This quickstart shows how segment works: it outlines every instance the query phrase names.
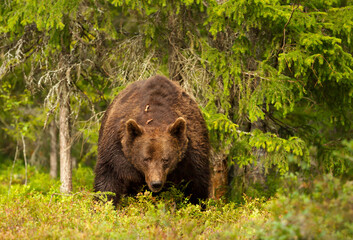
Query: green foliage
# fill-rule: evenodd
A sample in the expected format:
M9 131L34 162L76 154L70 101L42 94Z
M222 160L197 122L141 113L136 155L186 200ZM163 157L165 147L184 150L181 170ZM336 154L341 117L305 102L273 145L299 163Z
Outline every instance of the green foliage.
M2 127L6 134L10 136L13 140L18 141L22 135L35 141L37 131L43 124L43 112L40 108L36 107L30 92L27 89L22 92L18 92L18 84L14 81L4 81L1 83L0 94L0 102L3 107L0 113L0 117L2 120L5 126Z
M238 187L230 188L226 196L227 198L234 202L243 204L254 199L258 199L264 202L275 197L277 193L281 188L282 181L280 181L281 175L275 172L271 172L266 175L266 184L259 182L252 182L245 184L244 181L243 176L234 176L230 185Z
M210 114L210 110L204 110L204 114L211 137L212 140L217 139L212 143L216 148L225 150L225 154L230 156L231 165L235 163L240 167L256 163L255 156L251 153L254 148L266 150L266 156L263 157L262 162L266 171L275 165L281 174L286 173L289 169L289 163L285 156L291 156L296 158L296 162L300 164L301 161L309 162L309 152L304 141L297 137L291 137L287 139L281 138L274 134L270 133L264 133L257 129L250 133L237 130L238 126L229 120L224 114L216 113ZM209 105L205 109L210 109L213 107ZM215 110L214 105L213 108Z
M338 165L335 169L337 169L341 175L342 174L345 178L349 178L352 176L353 172L353 140L349 141L344 140L343 143L342 141L343 146L341 149L337 150L333 153L334 162ZM332 168L330 169L334 169L334 167L330 166L327 166Z
M92 191L93 189L94 176L92 168L88 167L85 167L80 164L79 164L78 168L73 170L73 182L74 190L75 192L82 191Z
M7 160L0 165L0 194L5 195L14 191L19 188L24 184L26 176L26 170L24 166L24 161L21 159L17 159L16 163L11 163L11 161ZM27 170L27 181L28 183L26 187L29 191L37 191L47 195L50 191L55 191L59 192L60 183L59 179L51 179L49 175L41 170L37 170L39 169L30 165ZM93 173L92 168L86 167L79 165L78 168L73 171L73 179L74 191L91 191L93 187L93 183L94 177Z
M273 213L271 220L267 222L259 235L260 239L352 239L353 233L353 223L352 219L353 209L353 201L352 194L353 186L352 182L343 183L329 175L322 180L316 180L313 182L302 182L298 185L298 180L296 176L290 175L287 181L288 186L280 196L269 204L267 210Z
M1 24L0 33L5 32L9 32L18 31L20 28L35 22L38 30L58 29L62 30L65 26L64 21L64 14L69 14L77 10L77 6L80 0L70 1L63 0L57 1L33 1L29 0L27 1L12 1L2 5L2 9L11 8L11 12L6 12L1 19L1 22L7 24Z
M202 65L211 70L213 78L210 84L212 94L209 98L209 104L204 110L213 141L220 148L225 147L226 153L231 152L230 159L235 160L241 167L258 161L252 153L254 148L266 150L266 155L260 159L267 169L275 164L282 174L289 170L290 160L293 156L298 159L293 161L302 166L313 161L324 167L319 170L344 173L348 171L345 163L336 159L332 150L342 148L334 139L349 138L352 131L352 60L352 51L349 33L352 26L352 3L336 1L306 1L290 5L276 1L227 1L222 4L212 2L207 10L207 19L204 24L209 27L209 31L214 37L214 41L202 41L200 48ZM270 131L266 133L255 131L250 133L234 130L246 128L244 121L252 124L263 120ZM319 148L315 155L309 156L310 147ZM333 134L333 129L337 129L337 134ZM219 46L220 38L223 45ZM309 161L310 157L316 160ZM335 21L340 22L336 26Z
M353 233L352 224L353 204L352 199L353 187L352 182L343 182L329 175L320 180L308 181L300 178L293 174L287 174L281 191L276 197L266 202L245 194L243 204L227 203L210 199L204 203L204 209L199 205L190 204L183 196L181 192L174 188L157 196L148 191L139 194L135 197L125 197L117 208L113 207L111 203L95 202L93 198L94 194L89 191L85 190L68 195L59 193L59 184L53 184L44 191L39 181L47 181L48 175L36 172L32 176L30 182L38 181L28 185L14 184L9 192L1 192L0 205L0 237L8 239L29 238L95 238L99 239L116 238L176 239L180 238L187 239L283 239L307 238L318 239L350 239ZM86 170L81 169L83 175ZM81 174L76 174L75 179Z
M58 193L58 186L54 186L46 193L39 192L30 186L14 185L10 194L1 194L0 203L0 237L8 239L25 238L65 238L130 239L141 238L154 239L158 238L171 239L193 239L198 238L217 239L237 236L242 239L256 236L256 227L263 224L269 218L269 213L264 210L262 201L247 199L245 204L241 206L235 204L212 200L207 201L203 210L200 205L189 204L175 188L156 197L147 191L134 198L122 198L122 204L116 209L109 203L93 202L93 194L85 190L68 195Z

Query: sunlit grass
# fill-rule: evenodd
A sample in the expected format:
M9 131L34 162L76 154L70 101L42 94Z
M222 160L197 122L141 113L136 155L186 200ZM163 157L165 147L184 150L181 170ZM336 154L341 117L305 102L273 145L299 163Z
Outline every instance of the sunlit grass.
M6 169L1 171L0 226L0 239L352 239L353 233L353 186L352 182L343 183L332 177L328 176L323 179L312 182L300 182L294 175L290 175L285 179L286 183L280 192L272 199L261 199L244 196L244 203L227 202L220 200L209 200L200 205L190 204L180 191L174 188L156 196L148 191L142 192L136 196L123 198L119 206L115 207L109 202L94 201L95 195L92 191L92 183L93 175L90 169L81 167L74 173L74 181L77 186L73 194L65 195L59 193L59 182L49 178L47 174L37 172L31 167L27 186L23 185L21 179L23 169L19 168L19 172L9 191Z
M105 239L109 238L126 239L210 239L217 239L227 237L251 238L256 232L256 228L268 219L269 212L263 208L262 203L257 200L253 200L240 207L236 204L210 200L205 203L204 209L199 205L190 204L185 200L178 202L171 195L167 197L154 197L149 191L132 198L124 198L120 206L116 208L110 203L94 202L92 193L88 191L83 191L70 195L62 195L57 193L57 189L53 188L47 193L38 192L28 186L12 186L11 195L3 195L0 203L1 207L0 214L1 221L0 226L0 239L49 238L92 238Z

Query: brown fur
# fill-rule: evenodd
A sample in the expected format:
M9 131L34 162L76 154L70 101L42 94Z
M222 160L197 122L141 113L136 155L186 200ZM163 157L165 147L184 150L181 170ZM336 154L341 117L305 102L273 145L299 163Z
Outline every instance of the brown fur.
M145 184L154 192L159 192L167 181L177 184L183 181L188 184L185 192L187 196L191 195L191 201L196 203L198 199L206 199L209 194L210 175L209 162L209 140L205 122L197 105L182 89L179 85L162 76L155 76L143 81L138 81L130 85L117 96L108 108L103 118L99 134L98 153L98 159L95 169L95 191L109 191L115 193L114 201L116 205L121 196L127 194L135 194Z

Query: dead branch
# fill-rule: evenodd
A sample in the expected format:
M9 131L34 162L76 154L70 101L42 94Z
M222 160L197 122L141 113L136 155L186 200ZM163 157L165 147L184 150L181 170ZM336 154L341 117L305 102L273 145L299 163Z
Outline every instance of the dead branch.
M23 153L25 164L25 185L27 185L28 170L27 163L26 148L26 146L23 134L21 134L22 141L23 147Z
M286 38L286 28L287 26L290 22L293 16L295 10L299 8L300 4L299 6L299 3L295 3L294 5L293 3L292 11L290 16L284 27L283 32L283 42L282 49L284 53L285 42ZM295 9L296 4L297 6Z

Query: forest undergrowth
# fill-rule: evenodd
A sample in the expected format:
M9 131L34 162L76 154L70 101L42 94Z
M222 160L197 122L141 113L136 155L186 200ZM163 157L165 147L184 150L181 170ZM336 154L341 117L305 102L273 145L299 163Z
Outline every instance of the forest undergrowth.
M149 191L143 191L135 197L124 197L119 206L115 207L110 203L94 202L94 194L92 190L93 174L92 169L80 166L74 173L73 181L76 188L72 194L59 194L60 181L52 180L48 174L39 171L33 167L27 168L28 184L24 186L25 168L19 163L13 167L9 164L1 166L0 183L0 239L353 239L353 182L348 181L344 183L328 174L319 180L307 181L302 180L294 174L288 174L283 177L283 183L277 194L270 198L252 198L244 195L242 202L228 202L223 199L219 200L210 199L200 205L190 204L180 191L174 188L155 196Z

